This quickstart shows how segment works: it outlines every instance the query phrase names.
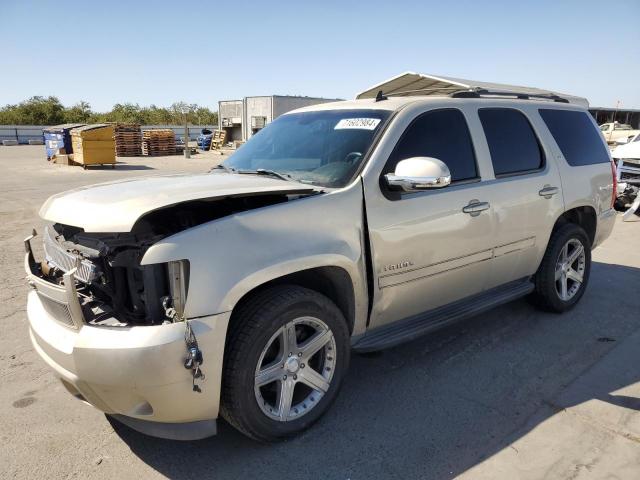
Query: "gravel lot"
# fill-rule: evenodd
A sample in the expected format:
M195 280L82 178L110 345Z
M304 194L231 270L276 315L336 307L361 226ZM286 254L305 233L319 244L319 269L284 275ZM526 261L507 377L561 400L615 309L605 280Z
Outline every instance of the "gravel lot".
M0 147L0 262L5 287L0 292L0 478L257 478L426 478L596 478L640 478L640 222L617 223L612 237L593 253L594 263L588 291L576 309L562 316L539 313L525 301L518 301L425 338L380 354L353 357L351 369L340 396L326 418L296 440L269 446L254 444L220 421L218 436L198 442L181 443L149 438L106 420L105 416L71 397L34 352L28 339L22 241L33 225L42 228L36 212L48 195L86 184L160 173L205 172L223 157L209 152L187 160L177 157L123 159L116 169L100 168L89 170L47 164L42 147Z

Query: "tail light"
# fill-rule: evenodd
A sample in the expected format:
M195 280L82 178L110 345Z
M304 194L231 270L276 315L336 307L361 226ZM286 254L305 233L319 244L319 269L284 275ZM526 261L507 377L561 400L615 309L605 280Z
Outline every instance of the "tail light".
M613 188L612 195L611 204L611 208L613 208L617 197L617 175L615 159L612 159L611 163L612 179Z

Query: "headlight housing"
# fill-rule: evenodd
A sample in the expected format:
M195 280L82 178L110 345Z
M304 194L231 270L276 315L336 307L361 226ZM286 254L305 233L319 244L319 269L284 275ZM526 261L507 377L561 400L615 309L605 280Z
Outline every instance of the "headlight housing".
M184 319L185 306L188 293L189 273L189 264L188 260L181 260L177 261L172 261L167 263L167 276L169 287L169 291L171 299L171 307L175 310L174 321L180 321Z

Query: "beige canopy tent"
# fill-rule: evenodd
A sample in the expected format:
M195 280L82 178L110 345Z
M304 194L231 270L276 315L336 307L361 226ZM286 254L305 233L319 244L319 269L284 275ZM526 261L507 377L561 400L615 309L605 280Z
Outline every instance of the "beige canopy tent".
M358 94L356 99L375 98L381 90L384 95L403 96L440 96L449 95L456 92L466 91L471 92L485 90L489 96L493 92L506 94L507 93L537 96L557 96L570 102L588 108L588 101L584 98L557 92L535 88L469 80L410 72L406 72L373 86Z

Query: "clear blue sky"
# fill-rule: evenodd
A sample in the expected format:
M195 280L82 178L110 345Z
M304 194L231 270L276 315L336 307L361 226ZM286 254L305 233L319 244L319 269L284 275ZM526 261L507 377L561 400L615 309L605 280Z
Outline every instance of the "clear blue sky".
M148 1L58 1L0 0L0 104L14 103L34 95L56 95L66 106L84 99L100 112L119 102L165 105L182 100L216 109L218 100L254 95L285 94L348 98L366 87L407 70L465 78L547 88L587 97L594 106L613 106L619 99L624 107L640 108L640 0L575 1L543 0L525 5L525 1L351 1L218 1L212 2Z

